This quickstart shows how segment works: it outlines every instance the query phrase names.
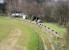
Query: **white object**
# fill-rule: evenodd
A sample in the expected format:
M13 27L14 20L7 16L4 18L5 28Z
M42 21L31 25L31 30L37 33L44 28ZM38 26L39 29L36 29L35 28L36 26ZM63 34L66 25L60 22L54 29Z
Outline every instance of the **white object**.
M39 18L37 22L40 23L41 21Z
M26 19L27 15L23 14L22 16L23 20Z
M12 13L11 16L22 16L22 14L20 13Z

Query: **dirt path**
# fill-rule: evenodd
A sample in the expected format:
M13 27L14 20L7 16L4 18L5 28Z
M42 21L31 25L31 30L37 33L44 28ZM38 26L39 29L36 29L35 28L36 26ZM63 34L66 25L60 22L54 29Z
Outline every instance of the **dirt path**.
M21 34L21 31L18 29L13 29L10 33L8 37L0 43L0 50L14 50L15 44L16 46L17 41Z

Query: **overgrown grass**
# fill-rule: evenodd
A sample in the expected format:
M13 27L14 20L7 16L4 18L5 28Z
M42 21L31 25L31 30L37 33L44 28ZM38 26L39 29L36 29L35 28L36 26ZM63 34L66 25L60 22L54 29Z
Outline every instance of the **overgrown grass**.
M63 36L66 31L66 28L63 27L55 23L53 23L45 22L44 24L48 27L52 29L53 30L54 30L59 33L59 35Z
M42 37L41 38L44 38L44 41L43 44L47 45L45 47L47 47L48 50L52 50L51 44L49 40L51 40L51 39L48 39L50 37L50 35L48 35L49 33L43 31L43 29L42 28L35 25L34 24L26 23L31 25L31 28L33 28L33 30L35 30L36 32L40 32L38 33L40 37L41 35L45 35ZM42 44L42 43L40 45ZM42 46L42 47L44 47ZM43 40L43 39L42 39ZM41 47L40 47L41 48Z

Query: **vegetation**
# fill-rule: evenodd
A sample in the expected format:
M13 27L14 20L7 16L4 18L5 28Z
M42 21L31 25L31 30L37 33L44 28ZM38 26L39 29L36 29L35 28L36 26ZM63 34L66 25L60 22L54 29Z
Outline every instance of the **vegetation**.
M56 33L57 31L60 36L64 36L64 33L66 33L66 28L62 27L62 26L57 24L57 23L45 22L44 24L52 30L56 31Z
M37 49L41 50L45 49L43 47L42 40L40 40L40 38L38 34L40 32L35 32L31 27L30 29L30 25L29 27L25 22L22 23L21 21L13 19L9 19L3 18L1 16L0 21L0 43L3 39L4 41L9 35L12 29L13 30L15 28L17 28L21 30L22 31L21 35L18 40L16 46L15 44L15 49L18 50L20 50L21 47L23 48L24 47L28 48L28 50L39 50ZM20 46L22 46L20 47L16 47L17 45Z
M58 28L54 23L54 25L53 27L51 23L49 26L49 23L46 23L44 24L52 28L54 30L58 32L59 34L60 32L62 36L63 34L63 33L67 31L67 33L65 33L65 38L64 36L65 41L65 45L66 49L63 50L69 50L69 39L68 41L69 37L68 34L69 36L69 30L68 32L69 28L69 0L56 0L58 1L54 0L13 0L15 1L11 0L6 0L6 10L7 14L11 14L13 12L11 11L16 11L21 12L27 14L27 15L32 17L33 16L39 17L40 18L44 20L47 20L49 22L54 22L62 26L63 27L64 25L65 28L64 29L60 28ZM16 27L18 25L14 24L16 22L12 22ZM10 29L9 27L8 29ZM66 31L65 29L66 27ZM3 9L3 11L4 11L4 10ZM50 26L50 25L51 25L52 26Z

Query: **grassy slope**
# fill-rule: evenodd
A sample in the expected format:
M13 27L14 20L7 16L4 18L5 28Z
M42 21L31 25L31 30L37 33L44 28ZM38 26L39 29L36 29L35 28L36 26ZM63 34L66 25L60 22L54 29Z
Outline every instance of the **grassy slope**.
M42 28L37 26L33 24L27 23L28 25L32 25L30 27L37 32L40 32L38 34L41 36L41 35L45 35L43 36L45 44L46 45L48 50L52 50L51 44L48 38L49 38L50 34L49 36L48 33L44 32ZM43 37L41 37L41 38L42 38Z
M66 31L66 29L62 27L55 23L46 23L48 22L44 23L47 27L49 27L53 30L54 30L59 33L59 35L63 36Z
M43 48L41 48L42 47L42 44L41 43L43 42L41 42L39 37L37 33L37 32L35 32L31 27L29 27L30 26L24 23L22 24L22 22L14 19L12 21L11 19L5 19L5 18L2 18L2 17L0 18L0 40L2 40L5 39L8 35L9 34L11 29L13 29L13 27L15 27L21 29L22 32L22 35L20 37L17 43L16 46L18 45L22 47L24 47L24 46L28 48L28 50L38 50L39 48L41 48L40 50L43 50ZM20 48L16 47L16 50L19 50ZM41 45L40 44L41 44Z

